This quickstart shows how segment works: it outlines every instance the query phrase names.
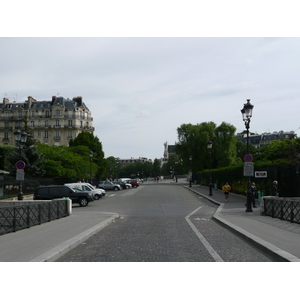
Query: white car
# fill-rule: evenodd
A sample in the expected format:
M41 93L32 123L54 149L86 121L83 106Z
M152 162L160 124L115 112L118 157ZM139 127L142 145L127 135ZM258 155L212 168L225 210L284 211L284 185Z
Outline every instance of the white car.
M92 193L94 201L95 200L97 200L101 198L101 197L106 195L106 194L105 190L100 188L98 189L94 188L91 184L87 183L68 183L64 185L71 187L72 188L76 188L82 191L89 191Z

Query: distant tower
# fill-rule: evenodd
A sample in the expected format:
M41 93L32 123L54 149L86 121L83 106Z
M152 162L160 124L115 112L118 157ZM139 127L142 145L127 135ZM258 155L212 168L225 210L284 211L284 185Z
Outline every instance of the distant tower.
M165 146L164 150L164 154L163 155L164 159L168 159L169 158L168 151L168 144L167 140L164 144L164 148Z

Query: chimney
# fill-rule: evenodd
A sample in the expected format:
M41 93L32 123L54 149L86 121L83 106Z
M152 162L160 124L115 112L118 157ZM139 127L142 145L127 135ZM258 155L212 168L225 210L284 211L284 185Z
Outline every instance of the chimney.
M82 97L80 96L76 96L78 97L74 97L73 100L73 101L77 103L78 106L82 106Z
M5 98L3 98L3 103L5 106L8 102L9 104L9 99Z

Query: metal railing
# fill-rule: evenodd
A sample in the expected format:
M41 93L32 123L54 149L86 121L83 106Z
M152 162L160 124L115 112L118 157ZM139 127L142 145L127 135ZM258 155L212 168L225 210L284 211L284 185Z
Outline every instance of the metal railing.
M69 215L68 204L68 200L55 200L51 201L34 203L23 203L19 205L14 205L10 206L0 207L0 235L6 234L11 232L15 232L22 229L28 228L35 225L39 225L46 222L50 222L52 220L61 218Z
M263 197L262 200L263 198L264 215L269 216L273 218L280 218L278 219L289 221L293 223L297 223L300 224L300 201L298 200L286 199L282 199L274 197Z

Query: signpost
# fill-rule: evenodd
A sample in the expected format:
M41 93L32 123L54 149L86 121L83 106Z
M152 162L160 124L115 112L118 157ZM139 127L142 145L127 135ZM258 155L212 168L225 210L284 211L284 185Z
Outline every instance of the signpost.
M267 178L267 171L255 171L255 178Z
M251 162L244 162L244 176L247 177L253 177L254 175L254 164Z

